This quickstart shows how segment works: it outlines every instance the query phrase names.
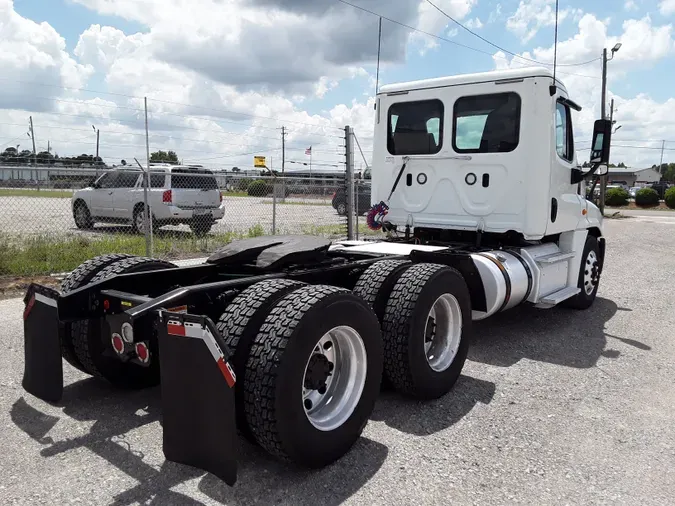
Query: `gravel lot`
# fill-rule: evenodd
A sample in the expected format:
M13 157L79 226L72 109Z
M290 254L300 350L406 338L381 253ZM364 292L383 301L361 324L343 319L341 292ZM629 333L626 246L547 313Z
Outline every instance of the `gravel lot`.
M72 216L70 199L66 198L14 197L0 197L0 233L31 235L47 234L59 236L69 232L91 235L98 235L102 232L112 233L116 230L129 231L129 226L98 224L94 232L83 232L77 229ZM278 233L304 233L308 227L317 226L345 225L346 218L339 216L330 204L330 196L326 199L316 199L316 203L322 203L328 205L302 205L309 200L289 198L286 204L278 203L276 222ZM269 234L272 226L273 207L271 198L241 197L224 197L225 215L212 229L212 233L239 232L247 232L252 226L262 225ZM170 227L189 231L189 226Z
M671 286L675 267L675 216L607 220L606 230L609 240L607 266L595 306L590 311L515 309L476 326L475 342L461 378L453 392L436 402L420 403L383 393L361 440L348 455L328 469L309 473L279 464L242 440L239 481L232 489L210 475L163 461L158 390L122 395L67 367L65 397L61 406L50 406L22 392L23 353L20 299L0 302L0 341L5 352L0 356L0 436L4 449L0 469L0 504L200 504L379 505L440 504L671 504L675 491L675 343L675 295Z

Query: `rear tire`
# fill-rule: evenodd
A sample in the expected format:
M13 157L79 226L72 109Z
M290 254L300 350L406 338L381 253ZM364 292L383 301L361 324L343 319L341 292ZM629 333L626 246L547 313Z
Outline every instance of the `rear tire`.
M343 456L359 438L371 414L379 392L382 370L382 340L377 319L366 303L359 297L342 288L318 285L299 288L281 299L269 314L254 341L246 368L245 379L245 408L247 421L258 443L276 457L309 467L326 466ZM324 339L329 332L336 345L328 347ZM354 388L338 378L353 378ZM316 402L307 404L309 394ZM331 348L334 362L330 361ZM337 405L347 409L334 409Z
M195 235L200 237L204 236L210 232L214 223L209 221L207 222L202 222L198 220L194 220L190 225L191 230Z
M353 292L361 297L370 305L380 322L382 322L385 310L391 291L395 284L406 269L412 265L409 261L403 260L383 260L373 264L365 270L358 280L354 287Z
M372 265L362 273L354 287L353 292L363 298L373 310L379 321L381 328L387 303L393 287L405 270L412 265L409 261L403 260L383 260ZM383 375L381 386L382 390L390 390L392 386L386 375Z
M124 254L109 254L95 257L84 262L69 274L62 282L61 287L61 292L66 293L71 292L84 286L90 282L92 278L109 265L120 260L132 257L132 255ZM61 343L61 350L63 359L71 365L82 372L86 372L76 355L73 344L73 335L72 324L68 323L65 327L64 338Z
M578 287L581 291L575 296L563 302L563 306L575 309L584 310L590 308L596 299L600 278L600 253L597 239L593 236L589 235L586 240L579 271L578 282Z
M144 216L145 210L144 205L138 205L134 210L132 219L131 223L131 227L133 232L138 234L145 235L145 225ZM152 222L152 229L154 234L157 228L157 222L154 216L151 216Z
M111 344L110 340L101 335L101 329L98 320L84 320L73 323L72 328L73 343L75 354L85 371L90 375L104 379L117 387L124 388L136 389L154 386L159 383L159 360L151 359L149 366L144 367L128 362L123 362L117 358ZM145 257L131 257L114 262L98 272L90 281L91 284L116 275L129 273L172 268L177 268L174 264L159 260ZM149 339L151 357L158 357L158 344L156 339Z
M336 210L339 216L345 216L347 213L347 207L346 202L343 201L339 201L336 205Z
M443 265L423 263L413 265L403 273L392 289L386 308L382 326L384 345L384 370L387 380L400 392L421 399L433 399L438 398L450 391L459 377L467 356L472 322L470 295L465 280L457 270Z
M278 301L289 293L305 285L305 283L286 279L274 279L257 283L244 290L228 305L218 321L217 327L233 355L229 360L239 381L235 384L235 410L237 425L241 433L251 442L256 441L247 423L244 406L244 389L246 365L253 342L272 308Z

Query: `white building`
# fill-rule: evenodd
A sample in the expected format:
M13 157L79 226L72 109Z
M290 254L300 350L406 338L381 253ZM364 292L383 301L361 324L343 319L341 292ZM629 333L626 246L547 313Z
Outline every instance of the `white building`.
M649 184L660 181L661 175L657 169L648 168L616 167L610 167L608 175L608 184L624 184L630 187L640 183Z

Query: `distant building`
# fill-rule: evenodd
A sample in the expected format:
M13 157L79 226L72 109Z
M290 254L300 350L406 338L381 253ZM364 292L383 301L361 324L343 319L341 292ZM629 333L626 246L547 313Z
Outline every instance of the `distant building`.
M608 184L624 184L631 187L641 183L648 184L660 181L661 175L658 170L650 168L643 168L645 169L626 167L610 167L608 174Z

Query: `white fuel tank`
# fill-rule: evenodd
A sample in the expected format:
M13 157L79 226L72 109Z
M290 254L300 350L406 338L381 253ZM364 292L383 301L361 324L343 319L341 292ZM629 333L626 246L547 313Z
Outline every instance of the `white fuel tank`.
M487 312L472 311L472 320L481 320L501 311L512 308L527 299L533 287L532 269L523 257L515 251L499 250L487 251L489 252L472 253L471 256L477 268L483 283L485 293Z

